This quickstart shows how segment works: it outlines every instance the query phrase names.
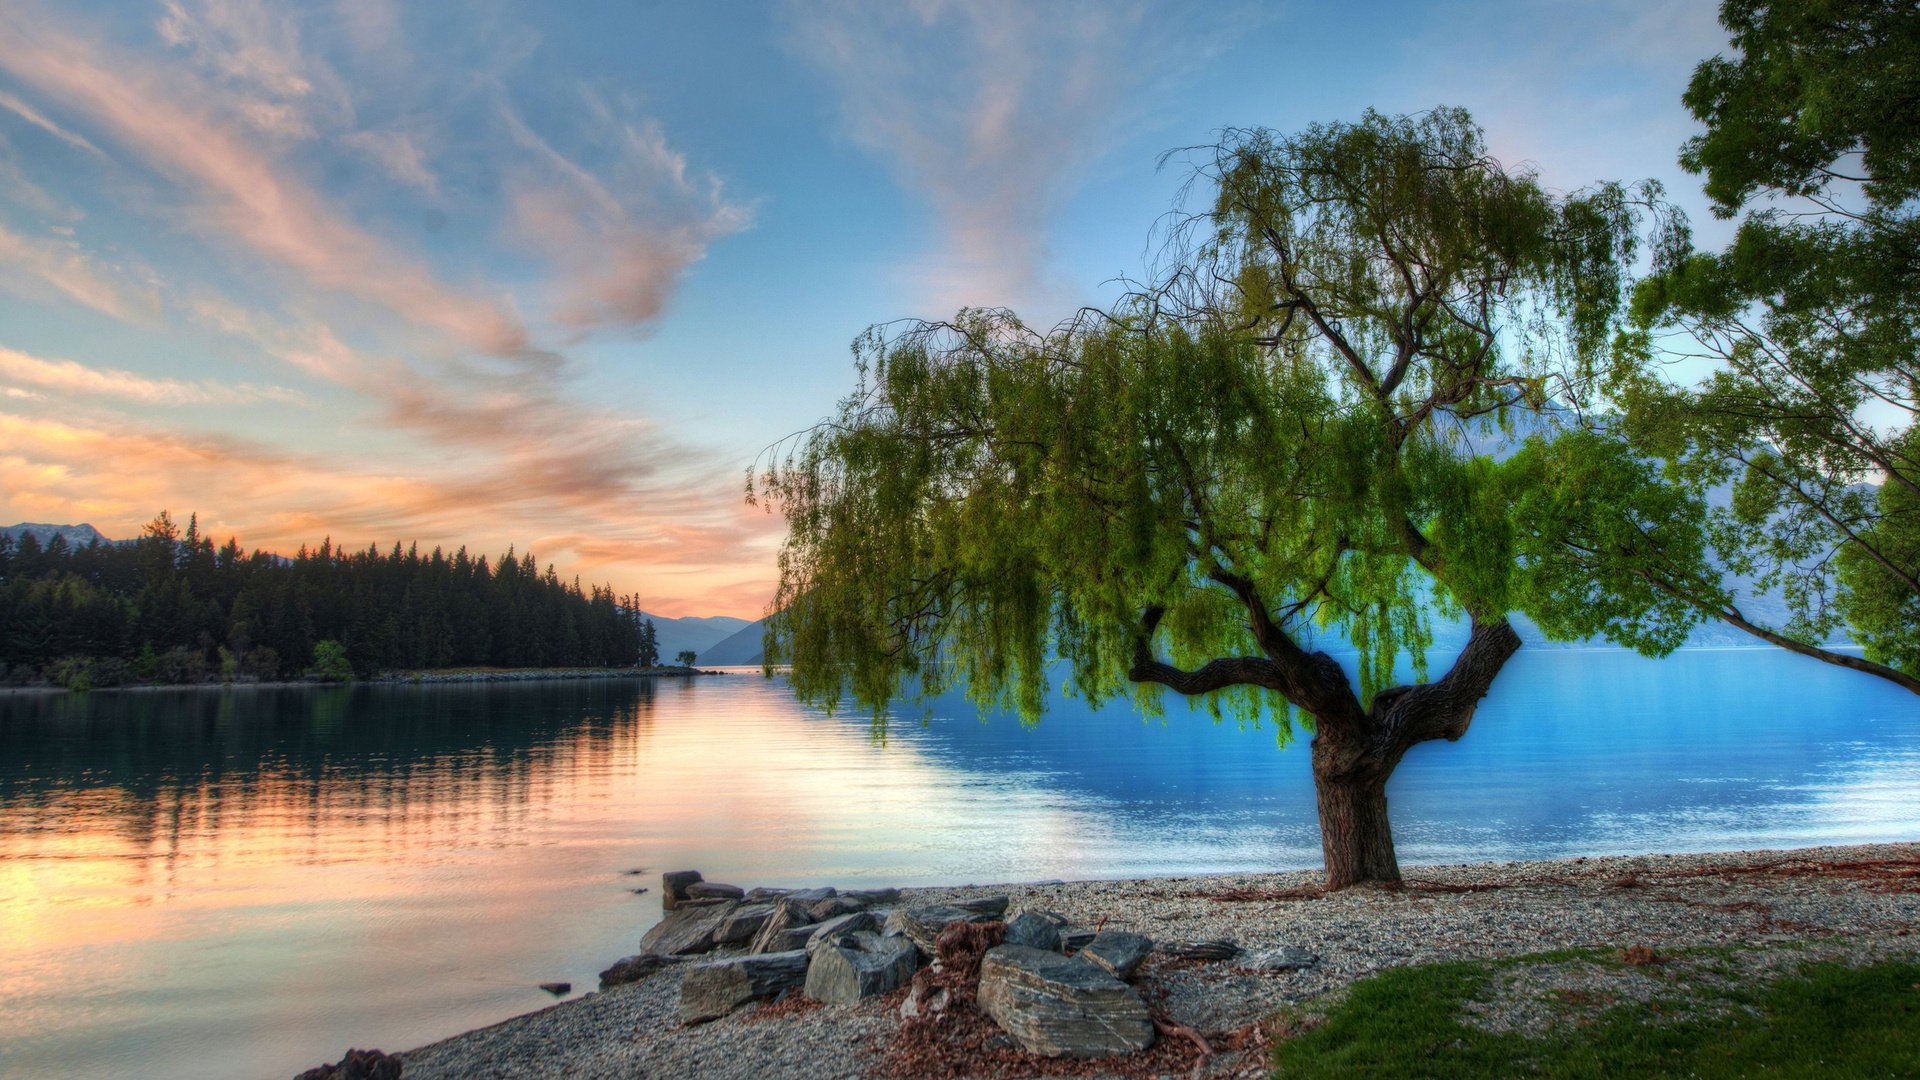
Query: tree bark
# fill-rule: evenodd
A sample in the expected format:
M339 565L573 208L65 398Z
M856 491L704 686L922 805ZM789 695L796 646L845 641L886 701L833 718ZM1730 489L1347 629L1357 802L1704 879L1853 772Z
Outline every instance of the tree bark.
M1314 776L1327 888L1334 891L1362 883L1397 884L1401 880L1391 832L1385 788L1387 775L1323 775L1317 739Z

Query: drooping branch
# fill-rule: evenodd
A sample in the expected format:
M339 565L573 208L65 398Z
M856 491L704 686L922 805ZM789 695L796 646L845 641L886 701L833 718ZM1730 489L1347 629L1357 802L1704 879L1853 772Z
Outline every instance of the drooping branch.
M1473 619L1468 642L1443 678L1430 683L1398 688L1376 694L1373 706L1377 748L1397 754L1417 743L1434 739L1458 740L1466 732L1479 701L1485 696L1504 666L1520 647L1521 639L1504 618L1485 622Z

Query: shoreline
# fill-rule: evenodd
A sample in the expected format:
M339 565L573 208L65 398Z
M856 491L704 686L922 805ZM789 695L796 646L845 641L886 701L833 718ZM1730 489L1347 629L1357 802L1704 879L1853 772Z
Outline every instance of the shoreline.
M1655 854L1407 867L1404 888L1320 892L1320 870L1139 879L903 888L902 906L1008 896L1012 909L1056 911L1078 926L1131 930L1163 942L1232 939L1244 950L1237 961L1197 961L1155 952L1135 984L1174 1023L1214 1036L1263 1030L1276 1014L1338 999L1355 981L1391 968L1456 960L1496 960L1568 950L1619 952L1638 946L1682 959L1703 949L1771 978L1797 959L1832 958L1850 962L1920 955L1920 842L1689 854ZM740 954L721 950L673 964L639 981L594 992L401 1053L407 1077L609 1077L643 1075L880 1077L898 1071L901 989L846 1006L821 1006L805 1000L747 1006L714 1022L684 1027L677 1016L679 980L691 964ZM1080 1075L1158 1075L1179 1040L1164 1038L1161 1046L1137 1054L1073 1065L1037 1058L1028 1074L1066 1069ZM1266 1061L1263 1044L1211 1058L1196 1075L1235 1076ZM1265 970L1240 965L1275 949L1305 950L1314 961L1303 969ZM1620 965L1558 960L1601 970Z
M691 678L732 674L722 670L667 666L648 668L560 668L438 671L391 673L337 682L314 680L237 681L176 684L142 683L78 690L48 685L0 687L0 695L59 694L83 694L141 692L311 689L334 689L352 686L404 686L510 682L576 681L619 679Z

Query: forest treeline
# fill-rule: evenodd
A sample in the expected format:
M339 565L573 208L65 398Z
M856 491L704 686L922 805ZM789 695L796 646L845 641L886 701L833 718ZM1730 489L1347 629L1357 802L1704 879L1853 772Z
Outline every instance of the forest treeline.
M0 676L13 685L45 681L79 688L137 681L188 683L215 679L264 680L314 675L329 677L460 666L559 667L650 665L657 662L657 637L632 596L619 596L608 585L584 589L511 549L497 559L400 545L349 551L326 541L290 556L241 549L233 538L217 548L192 516L183 532L164 510L131 542L71 546L57 535L43 546L34 536L0 537Z

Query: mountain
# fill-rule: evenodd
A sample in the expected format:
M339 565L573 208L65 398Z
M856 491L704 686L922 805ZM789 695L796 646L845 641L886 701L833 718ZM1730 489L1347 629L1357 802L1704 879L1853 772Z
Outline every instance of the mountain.
M43 549L55 535L63 536L70 548L83 548L96 541L105 544L112 543L90 524L62 525L24 522L0 528L0 534L6 535L17 543L23 536L32 535Z
M694 651L702 663L722 663L708 659L707 653L710 649L750 625L747 620L726 616L668 618L641 611L642 617L653 620L656 630L661 662L671 663L680 651Z
M759 620L745 625L729 637L708 647L701 655L701 663L717 666L740 666L761 664L764 655L763 638L765 630L765 620Z

